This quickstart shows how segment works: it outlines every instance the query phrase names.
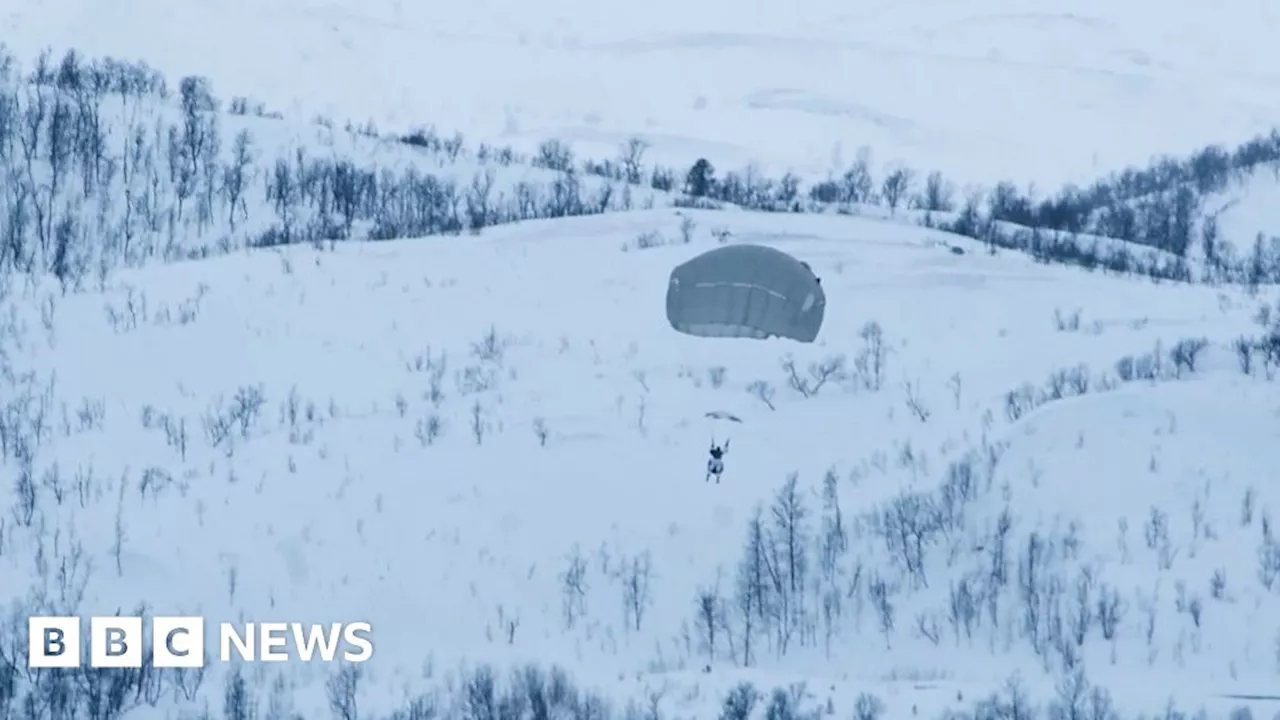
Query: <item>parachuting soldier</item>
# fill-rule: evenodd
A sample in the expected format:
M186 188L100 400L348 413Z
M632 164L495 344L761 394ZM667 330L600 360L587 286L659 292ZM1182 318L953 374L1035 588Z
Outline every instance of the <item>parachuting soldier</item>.
M809 264L783 251L765 245L732 244L710 250L688 260L671 270L666 297L666 318L673 329L687 335L706 338L784 339L802 343L814 343L820 333L825 313L826 299L821 282ZM727 438L723 446L716 445L713 433L705 481L715 478L718 485L724 470L724 459L729 443Z
M721 476L724 470L724 465L723 458L729 447L730 441L727 439L723 446L716 445L713 438L709 452L711 454L707 464L707 473L704 482L708 481L714 476L717 485L720 483Z

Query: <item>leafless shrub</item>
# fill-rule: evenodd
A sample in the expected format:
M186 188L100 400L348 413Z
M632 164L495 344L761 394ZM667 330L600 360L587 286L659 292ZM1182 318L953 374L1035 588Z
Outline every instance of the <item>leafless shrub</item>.
M1183 371L1195 373L1200 355L1208 346L1208 340L1204 338L1187 338L1176 342L1169 352L1169 359L1173 363L1175 376L1180 377Z
M640 632L648 609L653 602L652 589L653 572L651 557L647 550L636 556L622 559L619 570L618 578L622 585L624 621L629 630Z
M532 165L550 170L561 172L570 172L574 167L575 162L573 150L564 142L552 139L542 142L538 147L537 153L531 160Z
M1228 716L1229 720L1254 720L1254 716L1250 707L1248 706L1237 706L1231 710Z
M472 405L469 412L469 416L470 420L469 425L476 445L482 445L488 429L487 413L478 399Z
M727 368L723 366L714 366L707 369L707 375L708 381L713 389L719 389L723 387L727 377Z
M957 372L952 374L949 379L947 384L952 393L953 401L955 410L959 411L961 407L962 393L963 387L961 375Z
M241 386L228 404L219 398L209 409L202 420L206 437L212 447L217 448L222 447L229 457L234 451L233 438L248 439L259 418L266 399L261 386Z
M782 367L787 376L788 387L807 399L816 396L827 383L833 380L838 382L846 376L846 358L842 355L829 356L821 361L810 363L806 374L802 375L797 368L795 358L788 354L782 361Z
M566 559L567 566L560 576L562 603L562 610L566 628L571 629L575 626L579 618L585 615L587 610L586 601L589 585L586 579L588 564L579 547L575 546L568 555Z
M696 228L696 223L691 217L682 214L679 228L680 234L680 243L687 244L691 243L694 232Z
M658 231L645 231L639 235L629 244L623 247L623 251L633 248L639 250L645 250L660 247L668 244L667 240Z
M1277 579L1280 579L1280 540L1270 532L1264 532L1257 550L1258 566L1257 575L1260 582L1266 590L1271 590L1276 585Z
M1114 639L1120 623L1127 611L1127 604L1116 589L1103 583L1097 591L1095 616L1100 630L1104 639L1109 641Z
M1012 422L1017 421L1028 412L1037 406L1035 388L1029 384L1025 384L1006 393L1004 405L1006 418Z
M905 402L909 410L919 421L923 423L928 421L930 417L930 412L920 397L918 382L914 383L909 381L904 382L905 398Z
M886 709L885 703L877 696L862 692L855 698L853 716L854 720L880 720L883 716Z
M1280 328L1272 328L1255 342L1255 352L1261 359L1265 377L1269 380L1275 379L1277 369L1280 369Z
M418 421L415 428L415 435L424 447L434 445L435 441L441 436L444 430L444 422L438 413L433 412Z
M481 338L471 344L471 354L479 361L483 363L489 363L500 366L503 364L506 352L511 342L500 335L495 326L491 325Z
M455 386L458 393L464 396L488 392L497 386L500 376L500 370L498 366L487 364L477 364L464 367L455 374Z
M1254 370L1254 355L1257 348L1255 342L1251 339L1241 335L1232 342L1232 347L1236 354L1238 366L1242 373L1248 375L1252 375Z
M1141 380L1154 381L1166 379L1167 368L1164 363L1164 354L1158 344L1156 350L1151 353L1126 356L1117 361L1115 368L1117 375L1122 382L1132 382Z
M873 321L864 325L858 333L863 342L863 346L855 358L855 368L861 376L867 389L877 391L882 388L888 350L885 344L884 332L879 324Z
M1257 502L1257 491L1252 485L1245 489L1241 502L1240 524L1242 528L1251 525L1254 520Z
M747 385L747 392L764 404L771 410L777 410L773 402L776 392L775 388L766 381L762 380L756 380Z
M1055 308L1054 312L1053 323L1055 330L1062 332L1077 332L1081 329L1082 313L1081 309L1076 309L1068 313L1064 313L1060 308Z
M31 527L35 519L38 506L38 487L35 480L35 472L32 463L29 459L24 459L16 474L14 482L15 500L12 511L15 519L22 527Z
M326 695L333 717L337 720L358 720L359 716L357 701L357 696L363 673L361 665L350 663L344 663L330 675L326 682Z
M719 717L723 720L750 720L761 696L758 690L750 683L742 682L732 688L723 700Z

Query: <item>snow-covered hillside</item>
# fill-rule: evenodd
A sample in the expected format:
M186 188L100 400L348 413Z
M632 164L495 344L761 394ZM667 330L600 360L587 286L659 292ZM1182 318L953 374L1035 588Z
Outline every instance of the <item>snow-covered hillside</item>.
M1246 376L1231 343L1257 332L1257 301L1236 290L1161 285L1037 264L1021 255L991 256L957 236L857 218L661 210L505 226L474 239L289 248L118 273L105 291L64 296L53 287L14 287L4 349L15 387L5 404L6 465L16 473L16 511L5 519L4 587L23 587L35 576L41 598L59 608L83 581L79 613L111 612L145 602L151 611L198 611L216 617L369 618L380 644L359 686L360 712L378 717L433 689L443 700L463 663L553 662L615 702L656 700L663 715L710 717L735 683L807 688L796 702L849 716L861 692L881 699L893 717L970 707L1018 673L1036 705L1053 697L1052 679L1079 668L1126 712L1165 706L1228 708L1274 684L1280 539L1272 534L1277 356L1257 354ZM767 242L809 259L829 290L830 312L818 345L685 338L668 329L661 308L668 268L718 242ZM283 695L307 718L325 704L322 667L288 666ZM702 465L709 437L733 437L725 483L705 484ZM750 537L757 521L763 561L782 578L754 586ZM222 679L211 675L194 704L221 702ZM717 409L740 416L741 424L705 418Z
M0 718L376 719L969 718L976 720L1280 717L1280 484L1280 129L1276 10L1244 0L1204 7L1088 2L1026 10L998 0L848 4L670 3L365 3L10 0L0 13L0 473L12 491L0 528ZM23 666L28 614L133 612L246 620L371 621L378 649L371 664L212 667L209 671L31 671ZM701 340L675 333L662 313L669 271L698 252L741 241L771 245L804 259L822 276L829 306L819 342ZM733 439L722 484L705 482L707 443Z
M9 0L0 18L6 41L27 58L47 46L99 55L145 58L171 73L199 74L303 118L318 113L403 130L421 122L462 129L484 141L533 147L547 137L559 137L601 156L637 132L650 136L668 164L687 164L689 155L707 155L730 167L758 161L769 171L840 172L863 144L877 149L885 160L989 185L1005 178L1046 187L1085 182L1122 166L1212 143L1233 143L1274 126L1277 115L1280 16L1268 2L1227 0L1210 11L1194 3L1039 2L1034 8L1006 0L876 2L857 5L831 0L786 3L664 0L632 5L564 0L530 4L496 0L424 5L397 0L185 2L180 8L155 0Z
M220 96L206 76L167 77L144 62L44 51L25 65L0 45L0 172L6 180L0 199L1 260L25 272L49 272L76 289L118 265L222 253L245 247L460 233L524 219L571 216L667 205L857 214L938 227L1047 260L1181 281L1266 283L1280 280L1280 251L1269 206L1280 167L1280 131L1241 139L1234 147L1211 145L1178 157L1165 156L1103 174L1086 186L1067 185L1047 193L1014 177L988 186L895 163L879 167L869 146L824 174L767 174L755 163L725 171L703 156L663 165L651 134L639 131L597 156L579 154L582 148L557 137L544 137L532 152L478 141L455 129L421 125L400 134L321 115L303 124L243 95Z
M292 123L243 97L221 100L205 78L187 76L174 83L144 63L85 58L73 52L57 58L43 53L27 68L0 48L0 164L5 181L0 200L5 241L0 261L24 272L50 272L71 288L104 278L113 267L223 253L243 247L467 233L496 223L652 206L668 193L627 183L623 188L601 174L585 176L563 171L576 164L570 150L550 143L536 159L518 156L509 148L467 145L462 135L421 128L402 135L380 136L374 126L339 126L324 118Z

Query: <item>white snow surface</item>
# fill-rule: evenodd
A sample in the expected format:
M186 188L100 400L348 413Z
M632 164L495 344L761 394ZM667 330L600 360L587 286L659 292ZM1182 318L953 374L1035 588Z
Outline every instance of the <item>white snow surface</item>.
M1112 592L1120 609L1113 638L1093 616L1076 659L1125 713L1202 708L1219 718L1243 704L1261 719L1280 713L1280 581L1261 569L1280 566L1280 542L1264 531L1280 504L1280 388L1272 366L1241 373L1231 342L1259 332L1256 315L1278 290L1161 284L1042 264L890 217L685 211L663 208L486 228L480 235L234 252L210 259L118 270L74 293L23 275L0 278L0 401L18 422L43 417L32 466L40 509L27 527L18 501L0 524L0 601L25 609L32 585L58 595L57 567L81 545L93 566L79 613L203 613L214 619L372 622L377 650L360 693L362 717L379 717L472 664L554 663L621 703L658 697L668 717L716 718L725 691L744 679L764 689L805 682L810 703L849 718L860 692L884 699L887 718L934 717L997 691L1016 672L1043 706L1063 674L1059 649L1034 650L1021 583L1032 537L1046 543L1040 591L1059 583L1065 624L1081 578L1089 578L1092 607ZM876 165L940 170L961 183L1011 181L1049 191L1149 159L1268 131L1280 117L1280 9L1260 0L1228 0L1215 4L962 0L645 3L317 1L7 0L0 9L0 39L26 61L45 47L144 60L169 75L206 74L220 96L246 95L291 118L226 117L227 131L253 130L266 167L301 146L390 168L421 167L465 182L484 165L466 158L454 168L400 146L297 121L320 114L397 131L423 125L524 149L558 137L586 156L611 157L633 135L653 143L648 160L686 168L694 158L818 177L845 169L862 147L873 148ZM694 599L714 588L731 606L749 520L794 475L806 507L812 564L825 518L820 491L831 473L850 542L833 583L844 595L840 618L824 624L816 570L805 593L811 635L780 652L760 637L751 669L701 646ZM824 279L829 309L820 342L705 340L676 334L661 313L669 269L721 239L772 245L806 259ZM974 492L947 530L930 536L924 566L914 576L878 526L918 498L945 508L952 465L975 471ZM1220 197L1219 230L1243 254L1256 234L1280 236L1276 174L1266 168ZM1008 511L1008 584L970 633L948 621L956 588L982 585L992 573L992 533ZM1119 381L1117 360L1168 351L1187 337L1208 341L1195 370L1157 380ZM302 717L327 716L323 664L281 666ZM787 386L786 360L801 373L836 356L849 371L809 398ZM641 622L626 614L625 567L652 568ZM869 387L864 329L880 325L887 351L881 387ZM708 441L733 438L722 484L703 482ZM564 575L576 557L585 562L585 591L568 623ZM262 405L215 442L209 428L254 396ZM895 627L885 633L869 587L881 579L891 594ZM519 164L497 170L500 189L553 175ZM221 705L218 667L195 704ZM634 208L667 204L668 195L637 188ZM757 380L773 388L772 409L755 397ZM187 243L208 251L221 236L212 231ZM4 478L28 471L5 451ZM185 713L161 702L155 717Z
M1009 568L1015 574L1031 533L1051 544L1050 573L1072 588L1082 567L1124 602L1114 641L1090 629L1079 659L1124 708L1205 707L1220 715L1275 683L1280 598L1259 581L1260 522L1276 502L1277 384L1239 373L1227 342L1250 329L1258 301L1233 290L1161 285L1036 264L1018 254L989 255L971 241L904 225L851 217L672 211L668 209L502 226L480 236L255 252L121 272L106 291L60 297L46 288L13 288L31 301L12 306L22 343L8 348L10 364L34 371L35 394L48 397L50 431L34 472L61 476L66 499L41 486L45 536L83 543L94 566L81 612L110 612L146 601L153 611L249 620L370 621L378 642L361 708L383 713L462 662L531 660L563 664L581 681L635 699L661 689L666 711L709 718L727 686L745 677L772 686L798 680L845 716L861 691L881 696L893 717L966 705L1020 672L1043 703L1053 678L1022 634L1016 583L996 610L997 622L956 637L947 622L949 590L989 572L988 536L1001 510L1010 511ZM822 477L834 472L851 542L841 573L883 578L893 589L897 628L884 635L865 589L854 591L832 642L796 642L783 657L761 645L754 669L706 658L692 629L696 592L717 585L729 596L751 512L795 472L816 534ZM764 242L806 258L823 278L830 306L820 342L704 340L675 334L661 312L669 267L716 245L711 229L729 230L729 242ZM924 583L913 581L870 523L907 492L935 492L950 463L973 453L1000 455L953 532L930 540ZM1140 381L1051 402L1013 421L1005 414L1007 391L1083 363L1099 384L1119 357L1170 345L1183 336L1211 341L1195 372L1161 382ZM779 362L791 355L800 368L837 354L855 359L868 321L881 324L888 352L882 390L870 390L850 376L807 398L789 389ZM10 521L0 585L25 588L35 574L33 536ZM651 563L651 599L638 629L626 618L621 566L643 556ZM214 448L205 423L230 409L240 388L258 388L266 402ZM573 627L566 625L562 576L575 552L586 561L586 596ZM323 666L290 665L300 708L323 705ZM706 484L702 470L710 436L733 435L723 484ZM629 240L656 228L671 244L637 251ZM777 389L771 411L746 390L757 379ZM167 442L165 428L186 424L185 450ZM441 399L430 399L431 368L443 363ZM1145 540L1152 512L1164 514L1165 534ZM114 548L117 513L126 527L118 573ZM420 428L435 414L443 431L428 445ZM712 410L732 412L741 424L706 419ZM1209 592L1215 570L1226 577L1221 598ZM679 242L684 216L695 222L690 243ZM932 621L942 629L936 644L919 631ZM1078 330L1055 321L1079 314Z
M1028 3L1009 0L921 0L851 3L836 0L604 3L573 0L527 3L498 0L424 4L389 0L189 0L178 4L160 0L8 0L0 11L0 35L23 57L46 47L145 60L171 73L198 74L291 114L374 120L386 130L427 123L464 130L477 139L531 146L551 136L568 140L592 155L611 155L618 142L638 133L654 143L656 153L683 167L700 154L726 166L757 162L769 170L842 171L861 145L875 148L880 162L900 162L974 182L1012 181L1053 188L1065 181L1085 182L1122 166L1216 142L1234 142L1274 126L1280 105L1280 10L1265 0L1225 0L1214 5L1086 0Z

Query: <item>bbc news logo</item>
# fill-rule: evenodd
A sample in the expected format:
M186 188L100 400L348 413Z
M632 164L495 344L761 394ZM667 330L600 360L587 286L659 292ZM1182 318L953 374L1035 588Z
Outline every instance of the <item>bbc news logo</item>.
M236 661L259 662L310 661L317 657L327 662L337 659L355 663L369 660L373 653L371 625L365 622L320 624L277 622L233 624L217 623L218 657L224 663ZM90 617L88 643L90 668L138 668L143 666L145 638L143 617ZM152 666L160 668L197 668L206 665L206 620L201 617L151 617L150 656ZM35 616L29 618L28 664L29 668L77 668L82 666L82 620L78 617Z

